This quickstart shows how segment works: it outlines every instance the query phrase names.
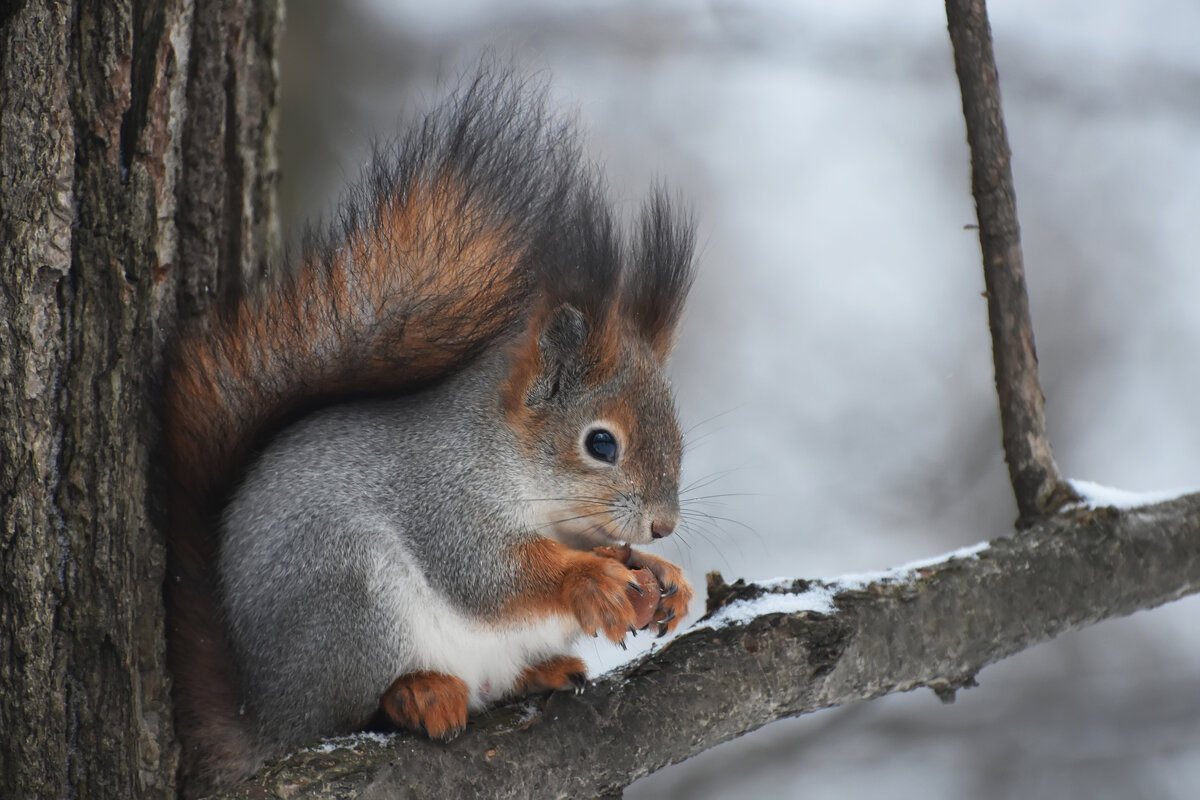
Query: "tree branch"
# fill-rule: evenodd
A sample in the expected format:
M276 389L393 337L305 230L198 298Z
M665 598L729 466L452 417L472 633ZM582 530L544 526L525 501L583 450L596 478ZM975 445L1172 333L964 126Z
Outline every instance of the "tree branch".
M254 780L222 796L230 799L373 797L425 796L592 797L608 795L638 778L781 718L926 685L948 700L958 688L972 685L980 668L1072 629L1161 604L1200 590L1200 498L1199 494L1131 511L1076 509L965 557L956 557L868 583L795 581L791 586L768 588L738 582L731 587L716 577L710 586L710 607L727 606L711 619L657 651L593 683L583 695L556 694L507 706L476 718L462 738L447 746L405 735L379 740L355 738L326 752L304 751L270 767ZM770 613L782 605L802 608L803 600L778 595L810 591L830 612Z
M972 189L975 198L987 297L1005 454L1020 515L1019 527L1049 515L1078 496L1061 478L1046 434L1043 395L1037 374L1037 360L1027 294L1008 142L1002 114L997 72L984 0L946 0L946 12L962 99L972 163Z

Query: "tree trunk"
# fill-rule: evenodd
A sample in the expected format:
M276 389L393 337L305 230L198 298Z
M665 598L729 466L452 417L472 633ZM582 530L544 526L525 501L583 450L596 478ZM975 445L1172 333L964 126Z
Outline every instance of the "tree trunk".
M244 272L265 269L274 250L273 213L273 135L280 5L222 0L197 10L186 0L127 2L9 2L0 9L0 338L0 678L0 797L144 798L173 796L176 758L165 665L163 592L164 547L153 483L156 433L155 380L167 337L182 309L196 309L222 281L217 264Z

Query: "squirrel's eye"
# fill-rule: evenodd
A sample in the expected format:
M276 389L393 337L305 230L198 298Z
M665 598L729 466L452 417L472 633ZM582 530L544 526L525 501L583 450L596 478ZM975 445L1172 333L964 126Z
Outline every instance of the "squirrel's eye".
M589 432L585 439L585 446L588 454L597 459L612 464L617 460L618 447L616 439L612 433L604 429L596 429Z

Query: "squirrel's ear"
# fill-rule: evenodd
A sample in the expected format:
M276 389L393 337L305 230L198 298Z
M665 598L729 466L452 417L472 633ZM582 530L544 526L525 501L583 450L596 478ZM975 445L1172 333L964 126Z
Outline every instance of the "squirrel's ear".
M569 304L562 304L552 311L542 324L538 333L538 346L544 363L551 361L564 362L580 360L589 331L588 323L581 311Z
M537 352L539 363L536 374L525 393L525 404L531 407L538 407L554 400L562 391L572 389L582 381L586 365L584 351L589 333L589 325L583 313L572 305L564 304L555 308L542 318L536 330Z

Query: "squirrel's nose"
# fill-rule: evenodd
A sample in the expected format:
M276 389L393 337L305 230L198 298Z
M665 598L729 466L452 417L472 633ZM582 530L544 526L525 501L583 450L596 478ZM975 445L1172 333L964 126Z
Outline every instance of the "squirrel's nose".
M657 519L651 522L650 530L653 538L658 539L668 536L673 533L676 527L676 520L669 520Z

